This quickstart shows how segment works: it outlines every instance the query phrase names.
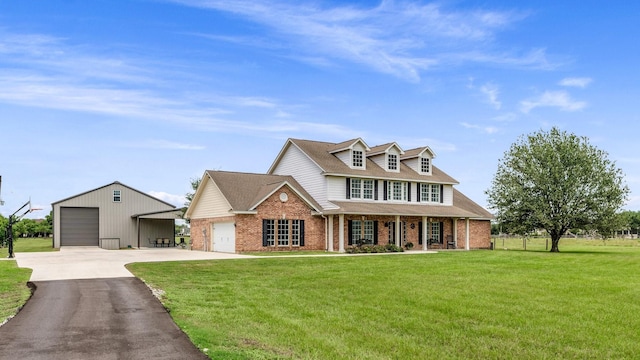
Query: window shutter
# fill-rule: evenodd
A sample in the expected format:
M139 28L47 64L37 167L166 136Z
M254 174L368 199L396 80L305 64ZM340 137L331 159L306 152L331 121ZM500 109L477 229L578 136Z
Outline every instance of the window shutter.
M270 220L264 219L263 220L262 239L262 246L266 247L267 245L268 247L268 221Z
M387 181L383 181L383 200L385 200L385 202L388 198L388 183Z
M439 237L439 241L442 245L443 244L444 234L444 225L443 227L444 222L440 222L439 224L440 230Z
M304 240L304 233L305 235L304 228L304 220L300 220L299 221L300 239L300 246L304 246L305 245Z
M416 188L417 192L416 202L420 202L421 200L421 189L422 185L419 183L416 184L417 190Z
M408 202L409 202L413 201L411 199L411 191L412 185L411 187L411 182L408 182L407 185L407 196Z
M421 245L423 244L423 223L421 220L418 224L418 244Z
M352 220L348 220L348 245L353 245L352 237L353 233L352 224Z
M374 221L374 231L373 229L374 235L373 241L374 245L377 245L378 243L378 221Z
M346 178L346 199L350 199L350 178Z
M378 180L374 180L374 200L378 200Z
M443 203L444 195L443 193L444 185L441 184L440 187L440 203Z

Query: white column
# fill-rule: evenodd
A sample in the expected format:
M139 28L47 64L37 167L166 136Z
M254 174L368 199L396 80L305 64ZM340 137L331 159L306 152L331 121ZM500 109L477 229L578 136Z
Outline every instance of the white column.
M334 216L329 214L328 219L328 232L327 230L328 236L328 246L327 248L329 252L333 252L334 250L334 241L333 243L334 235L334 225L333 227Z
M425 216L423 216L422 219L422 230L423 228L422 234L422 238L423 250L427 250L428 248L427 244L428 240L428 218Z
M456 248L458 247L458 243L457 238L458 238L457 229L457 218L454 218L452 219L453 223L453 240Z
M338 228L339 236L339 252L344 254L345 250L345 241L344 236L345 238L344 229L344 214L339 214L339 230Z
M400 217L398 214L396 217L396 221L395 234L396 240L395 242L396 246L401 246L400 237L402 228L401 230L401 226Z
M470 219L468 218L466 218L466 227L465 246L465 250L469 250L470 248L469 239L470 241Z

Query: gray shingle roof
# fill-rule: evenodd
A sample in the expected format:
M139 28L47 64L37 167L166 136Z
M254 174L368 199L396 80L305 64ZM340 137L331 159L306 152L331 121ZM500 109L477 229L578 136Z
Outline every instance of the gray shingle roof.
M437 167L432 165L432 175L426 176L418 173L401 162L400 173L388 172L369 159L366 160L366 170L352 169L330 152L335 150L338 145L344 146L344 144L356 141L352 140L338 144L325 142L296 139L290 139L291 142L297 146L322 168L325 174L347 175L351 176L366 177L381 179L392 179L418 181L427 181L432 183L455 184L460 183ZM392 143L385 145L391 145Z
M292 176L288 176L248 173L236 172L216 171L208 170L206 173L216 184L231 206L233 211L251 211L275 191L282 187L288 185L295 192L296 192L313 207L319 211L321 208L317 203Z

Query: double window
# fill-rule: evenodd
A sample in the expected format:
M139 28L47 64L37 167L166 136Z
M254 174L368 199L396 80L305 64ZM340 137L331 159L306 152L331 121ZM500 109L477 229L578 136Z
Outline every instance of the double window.
M386 194L388 194L387 199L397 201L407 201L408 197L408 183L403 181L388 181L387 184Z
M347 198L356 199L375 200L375 183L373 179L369 179L347 178Z
M271 219L263 219L263 246L268 247L273 247L277 245L278 247L299 246L304 246L304 220L293 219L295 220L281 219L277 220Z
M441 184L430 184L420 183L419 186L419 201L424 202L429 202L442 203L443 199L442 194L443 189Z
M372 220L350 220L348 223L348 245L355 245L360 244L363 242L370 244L377 244L377 222Z

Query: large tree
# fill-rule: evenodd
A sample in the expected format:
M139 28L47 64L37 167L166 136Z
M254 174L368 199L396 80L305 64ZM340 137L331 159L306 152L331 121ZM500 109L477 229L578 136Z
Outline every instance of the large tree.
M629 189L624 183L622 171L609 159L607 153L591 145L586 137L580 137L560 130L554 127L549 132L541 131L520 137L511 147L500 161L491 188L486 191L490 208L496 211L496 216L499 221L518 233L526 233L539 229L545 229L551 238L552 242L551 252L559 252L559 239L570 229L606 229L608 224L614 220L617 213L627 200Z

